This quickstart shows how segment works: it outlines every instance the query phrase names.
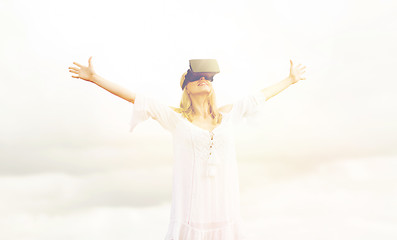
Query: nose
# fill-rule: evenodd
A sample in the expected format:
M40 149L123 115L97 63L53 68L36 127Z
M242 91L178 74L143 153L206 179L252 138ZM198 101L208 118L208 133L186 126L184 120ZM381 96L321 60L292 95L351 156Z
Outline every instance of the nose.
M207 79L203 76L199 79L201 80L205 80Z

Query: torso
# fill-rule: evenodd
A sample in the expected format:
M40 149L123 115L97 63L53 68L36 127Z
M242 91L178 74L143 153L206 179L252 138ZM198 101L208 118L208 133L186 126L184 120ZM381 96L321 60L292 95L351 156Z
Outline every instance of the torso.
M209 119L193 120L191 123L205 130L209 131L213 131L216 127L220 125L221 124L213 124L212 119L213 118L207 118Z
M206 118L208 119L196 119L191 122L191 123L200 128L211 132L221 124L222 123L217 124L213 124L212 118L210 117ZM222 113L228 113L230 112L232 108L232 104L229 104L219 108L219 111ZM188 121L186 118L185 119Z

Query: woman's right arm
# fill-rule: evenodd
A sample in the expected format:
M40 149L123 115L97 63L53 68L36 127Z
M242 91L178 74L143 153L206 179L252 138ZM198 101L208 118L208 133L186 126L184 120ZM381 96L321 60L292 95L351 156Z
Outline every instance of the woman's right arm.
M130 92L129 90L125 88L118 85L117 84L105 79L102 77L96 74L94 74L92 78L93 78L93 81L92 82L106 90L115 95L127 101L134 103L135 101L135 93Z
M93 66L91 62L92 57L89 58L89 63L88 67L75 62L72 62L76 65L81 68L71 67L69 67L69 72L77 74L79 76L71 76L74 78L79 78L87 81L92 82L113 94L127 101L134 103L135 101L136 94L123 87L122 87L117 84L107 80L100 76L96 74L93 68Z

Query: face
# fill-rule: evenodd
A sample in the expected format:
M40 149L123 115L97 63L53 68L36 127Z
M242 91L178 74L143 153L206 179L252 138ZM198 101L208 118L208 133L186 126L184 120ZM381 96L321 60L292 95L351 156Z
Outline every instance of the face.
M190 94L201 94L205 93L208 94L211 92L212 86L212 82L208 80L203 76L198 80L193 82L189 82L186 86L187 89Z

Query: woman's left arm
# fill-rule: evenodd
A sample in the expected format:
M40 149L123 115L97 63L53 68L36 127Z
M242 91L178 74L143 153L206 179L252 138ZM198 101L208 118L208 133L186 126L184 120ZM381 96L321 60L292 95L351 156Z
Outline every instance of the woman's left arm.
M287 88L291 85L301 80L307 79L302 77L303 73L305 73L304 68L305 70L306 66L301 66L301 64L296 65L295 67L291 59L290 61L291 65L290 70L290 75L286 78L279 82L269 87L267 87L263 89L261 89L262 92L265 96L266 100L267 100L276 95Z

